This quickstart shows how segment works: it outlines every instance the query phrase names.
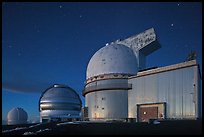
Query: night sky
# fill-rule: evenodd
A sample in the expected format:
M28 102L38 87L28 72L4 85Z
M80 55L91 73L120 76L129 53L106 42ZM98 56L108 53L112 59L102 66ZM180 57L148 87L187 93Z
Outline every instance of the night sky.
M155 3L148 2L142 3L137 2L133 3L79 3L57 3L59 2L47 3L42 2L34 3L20 3L8 2L2 4L2 119L6 120L7 113L14 107L21 107L28 112L28 116L30 121L39 120L38 104L40 93L50 86L55 83L64 84L69 86L76 90L80 96L84 106L84 97L81 95L86 77L86 68L90 59L94 53L107 43L119 39L123 39L141 32L153 27L155 31L162 48L147 57L147 67L159 66L158 67L184 62L191 51L196 51L198 63L202 71L202 7L201 3L179 3L175 2Z

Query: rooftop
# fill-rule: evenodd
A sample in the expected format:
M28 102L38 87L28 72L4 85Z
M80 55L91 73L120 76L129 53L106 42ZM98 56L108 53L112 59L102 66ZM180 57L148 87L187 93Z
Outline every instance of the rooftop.
M135 75L134 76L130 76L129 79L137 77L146 76L144 75L149 75L157 73L166 72L164 71L169 71L177 69L181 69L182 68L194 66L198 65L196 61L197 60L193 60L189 61L176 64L163 67L157 68L155 68L148 70L140 72L139 72Z

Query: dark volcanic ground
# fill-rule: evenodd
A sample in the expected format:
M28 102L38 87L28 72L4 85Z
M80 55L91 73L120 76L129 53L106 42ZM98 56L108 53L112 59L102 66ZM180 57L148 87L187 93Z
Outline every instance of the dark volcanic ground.
M42 124L35 124L19 125L15 125L11 126L5 125L2 126L2 134L5 135L153 135L151 134L158 135L195 135L202 134L202 120L178 120L176 121L162 121L161 120L159 124L139 123L103 123L79 122L67 122L61 123L57 122Z

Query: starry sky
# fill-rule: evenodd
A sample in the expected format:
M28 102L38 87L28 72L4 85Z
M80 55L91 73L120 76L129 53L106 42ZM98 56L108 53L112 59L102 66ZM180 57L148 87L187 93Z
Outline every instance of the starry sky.
M153 27L155 30L158 40L162 47L147 57L146 67L173 65L185 61L188 55L191 51L195 51L197 55L197 61L202 71L202 4L198 2L187 2L183 3L173 2L155 3L147 2L130 2L126 3L122 2L112 3L110 2L106 3L60 2L51 2L47 3L43 2L4 2L2 5L2 120L6 120L7 113L14 107L21 107L28 113L29 121L34 121L39 120L38 103L40 95L43 91L54 83L65 84L75 89L80 96L84 106L84 97L81 95L86 77L86 68L90 59L94 53L107 43L119 39L123 39L141 32Z

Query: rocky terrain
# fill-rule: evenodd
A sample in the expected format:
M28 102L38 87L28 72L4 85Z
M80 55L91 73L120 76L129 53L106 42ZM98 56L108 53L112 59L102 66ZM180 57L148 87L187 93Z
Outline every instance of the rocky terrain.
M133 123L115 122L111 122L101 123L103 122L93 123L88 121L68 122L55 122L42 124L36 123L37 124L15 125L3 125L2 128L2 134L5 135L153 135L151 134L158 135L195 135L202 134L202 120L177 120L172 121L168 120L170 121L163 121L148 123Z

